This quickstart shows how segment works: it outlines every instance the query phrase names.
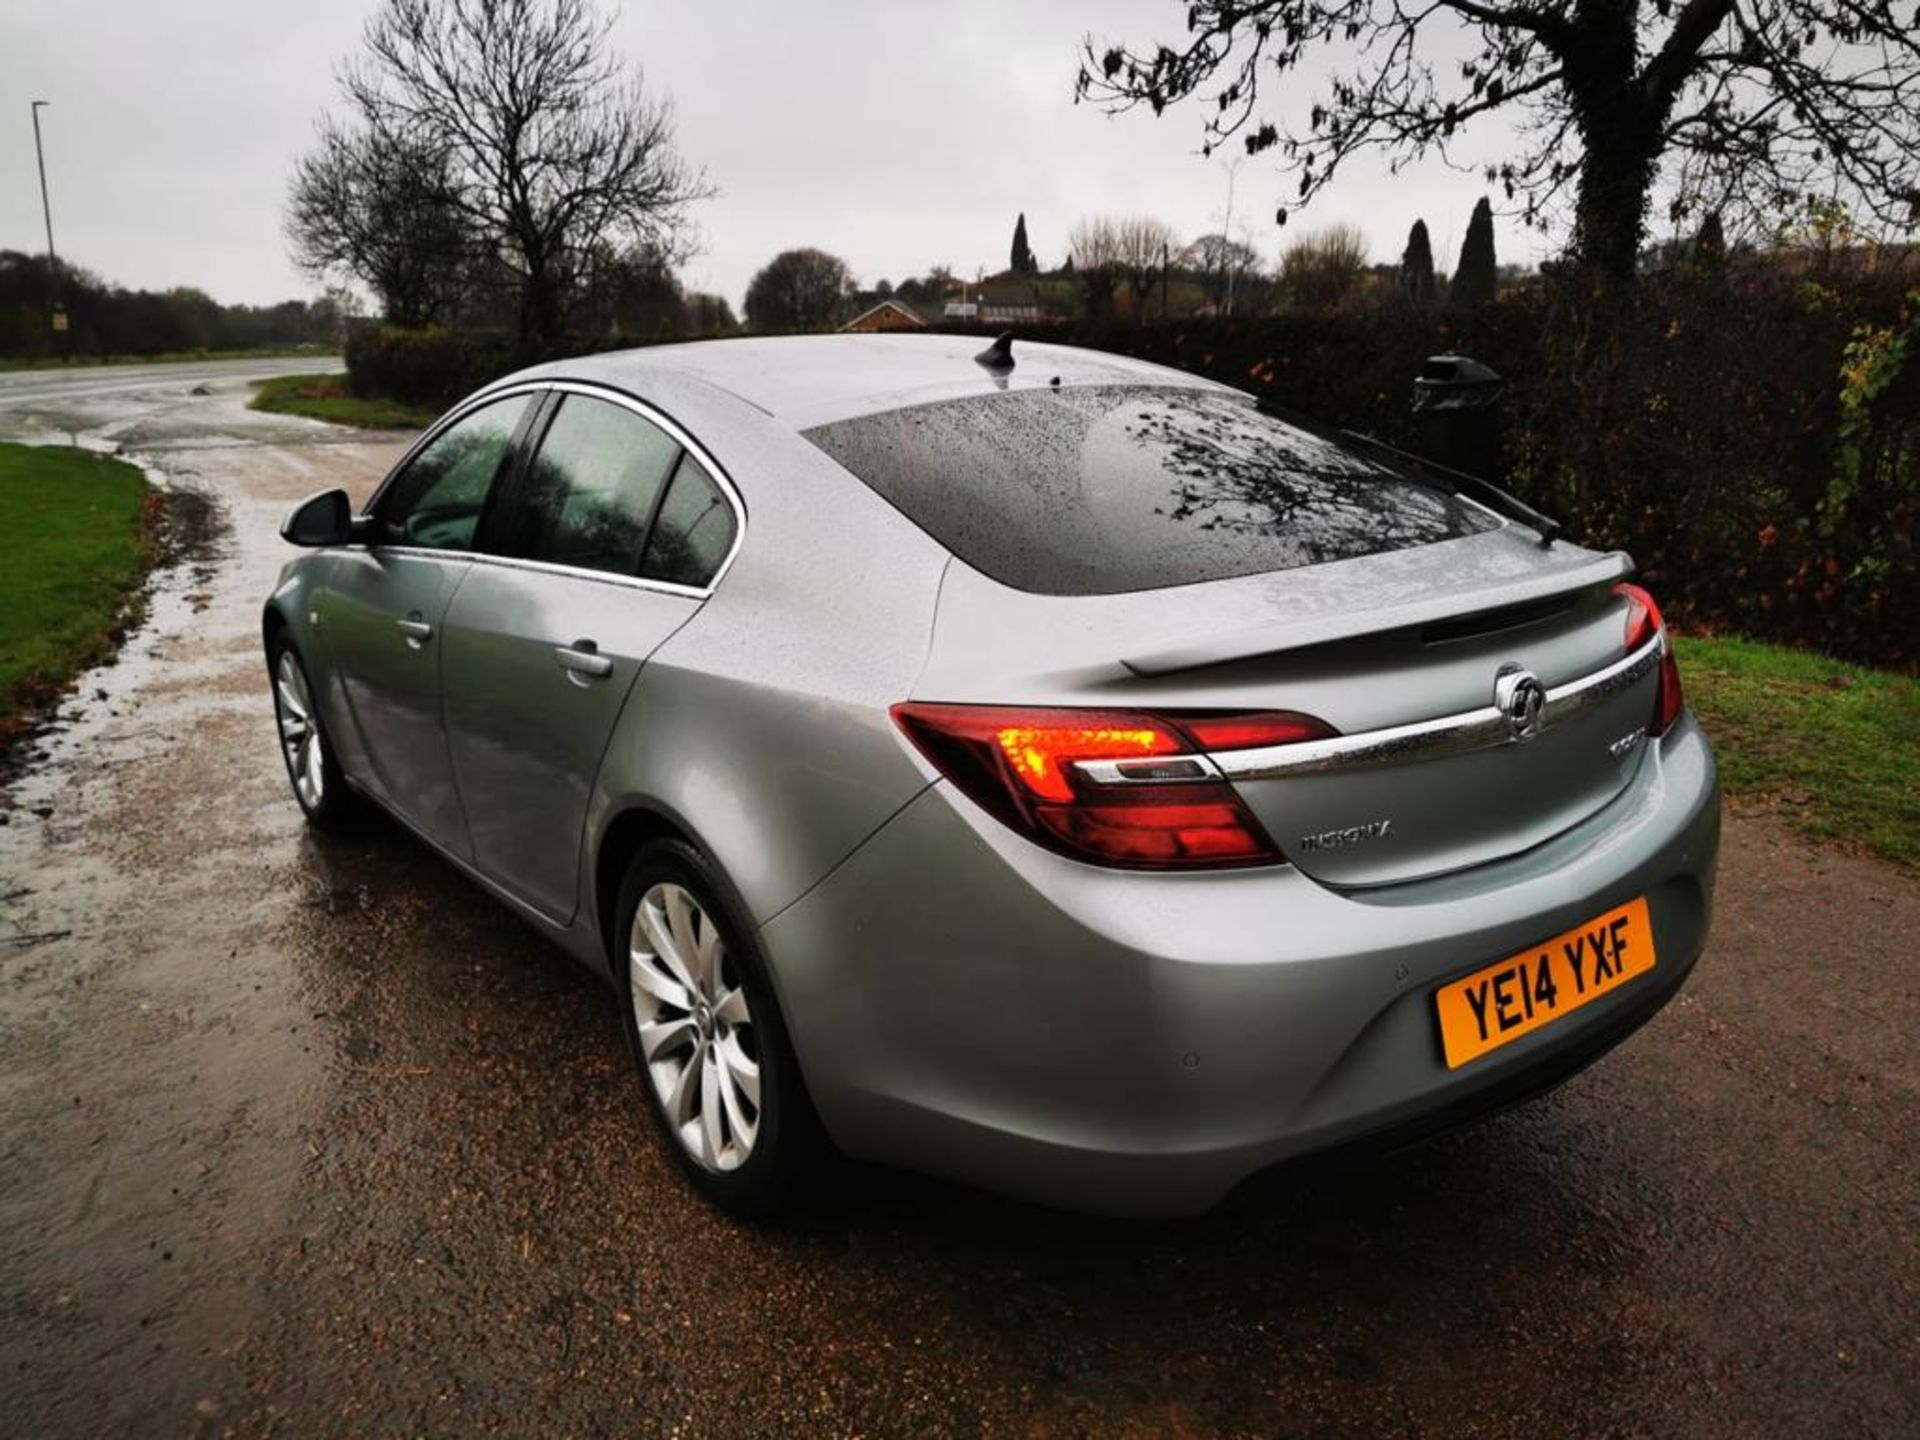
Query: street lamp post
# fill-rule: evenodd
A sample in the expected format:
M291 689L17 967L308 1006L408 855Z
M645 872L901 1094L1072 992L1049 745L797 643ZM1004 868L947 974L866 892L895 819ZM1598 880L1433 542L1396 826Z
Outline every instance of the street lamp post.
M1225 270L1225 296L1224 313L1231 317L1233 306L1236 272L1235 258L1231 249L1232 241L1232 222L1235 185L1238 169L1244 161L1245 156L1236 156L1225 163L1228 177L1225 217L1223 223L1221 253Z
M39 110L51 104L45 100L33 100L31 107L47 244L48 260L48 317L51 330L59 330L58 279L57 261L54 245L39 116Z

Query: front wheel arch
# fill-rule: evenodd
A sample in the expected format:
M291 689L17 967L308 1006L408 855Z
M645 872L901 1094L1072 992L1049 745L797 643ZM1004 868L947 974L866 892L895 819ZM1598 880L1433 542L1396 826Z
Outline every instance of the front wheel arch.
M262 610L262 634L263 658L271 675L272 670L275 640L290 626L290 621L277 605L270 602Z
M349 788L320 711L317 689L305 656L285 620L272 632L266 648L268 681L272 698L276 745L296 800L309 824L323 830L350 831L357 829L366 816L363 802ZM290 661L306 694L307 717L317 744L308 762L322 767L318 798L312 799L302 793L294 762L281 729L282 719L279 670L283 659Z

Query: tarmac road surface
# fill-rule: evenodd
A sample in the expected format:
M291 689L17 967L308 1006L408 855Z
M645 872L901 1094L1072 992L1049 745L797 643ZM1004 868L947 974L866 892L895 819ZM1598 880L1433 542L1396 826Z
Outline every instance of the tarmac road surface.
M1920 884L1884 865L1807 849L1760 815L1730 817L1716 938L1682 997L1626 1046L1545 1099L1435 1144L1351 1173L1251 1188L1205 1219L1167 1226L1088 1222L901 1175L850 1167L810 1214L767 1228L725 1222L689 1194L646 1123L605 991L467 882L391 828L348 841L306 833L285 787L258 647L258 606L284 556L274 528L291 501L333 483L364 494L405 441L245 413L243 373L228 370L193 398L166 376L106 397L69 392L17 405L19 379L0 375L0 425L122 443L213 508L200 552L158 579L152 618L115 664L90 675L0 805L0 1430L25 1436L525 1434L586 1435L1915 1436L1920 1410Z
M294 417L257 414L244 409L252 381L285 374L334 372L344 368L339 357L315 354L282 357L50 367L0 372L0 438L46 443L77 443L100 449L138 449L152 445L223 444L240 438L265 439L277 435L312 435L334 428Z

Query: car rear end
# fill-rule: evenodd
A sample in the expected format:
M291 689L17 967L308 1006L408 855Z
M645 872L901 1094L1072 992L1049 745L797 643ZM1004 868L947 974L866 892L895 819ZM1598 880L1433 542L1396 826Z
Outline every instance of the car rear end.
M931 784L820 886L766 927L809 1086L828 1126L847 1149L1071 1206L1128 1214L1196 1211L1265 1165L1348 1142L1393 1139L1462 1118L1554 1082L1631 1031L1674 993L1705 944L1719 832L1713 756L1685 706L1658 606L1616 557L1557 543L1343 439L1262 416L1244 398L1201 388L1101 387L927 406L827 427L812 438L953 550L925 670L893 719Z

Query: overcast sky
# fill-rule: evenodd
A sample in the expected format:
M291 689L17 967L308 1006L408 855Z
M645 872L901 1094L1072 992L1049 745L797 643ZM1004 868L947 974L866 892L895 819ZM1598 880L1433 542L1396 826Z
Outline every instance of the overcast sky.
M1023 209L1042 264L1058 263L1074 219L1089 213L1151 211L1188 238L1221 228L1228 190L1223 162L1201 160L1199 110L1111 117L1072 100L1078 42L1088 33L1140 42L1179 33L1182 0L978 0L943 4L890 0L627 0L613 42L677 103L681 149L722 193L697 209L705 249L683 272L688 284L725 293L737 307L752 272L780 248L811 244L842 255L865 285L945 265L962 275L1005 268L1014 216ZM42 116L57 251L127 287L199 286L224 301L268 302L316 290L287 260L279 218L291 161L310 141L317 116L336 103L335 64L355 50L369 0L5 0L0 22L0 249L44 250L28 101L52 101ZM1380 260L1397 258L1412 220L1426 218L1441 268L1450 270L1479 188L1474 178L1431 164L1390 179L1378 168L1355 172L1282 232L1272 221L1283 185L1258 156L1239 168L1234 230L1272 260L1294 226L1349 221L1362 227ZM1540 240L1501 220L1502 260L1535 259Z

